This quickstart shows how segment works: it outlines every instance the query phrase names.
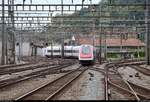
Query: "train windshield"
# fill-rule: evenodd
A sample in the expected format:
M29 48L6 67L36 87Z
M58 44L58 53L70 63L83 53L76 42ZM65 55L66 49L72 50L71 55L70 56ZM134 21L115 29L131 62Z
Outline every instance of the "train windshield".
M82 53L85 54L89 54L90 52L90 47L88 46L83 46L82 49Z

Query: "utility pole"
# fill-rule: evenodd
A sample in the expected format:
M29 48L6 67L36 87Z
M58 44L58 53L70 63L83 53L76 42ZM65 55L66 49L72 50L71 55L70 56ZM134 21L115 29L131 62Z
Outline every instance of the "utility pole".
M120 52L122 52L123 48L122 47L123 35L124 34L120 32Z
M102 38L102 24L100 24L100 28L99 39L99 48L100 46L99 51L99 62L101 65L102 61L101 56L102 50L101 46L102 48L102 40L101 42ZM101 18L101 6L99 4L99 15Z
M60 35L62 36L61 41L61 57L63 60L64 56L64 40L63 33ZM61 6L62 4L61 9L61 17L62 15L61 22L61 30L63 27L62 28L63 24L63 0L61 0Z
M6 63L9 64L10 60L10 55L9 57L10 53L10 50L8 50L10 47L10 42L9 44L10 39L9 38L11 26L10 22L11 23L10 17L11 19L11 2L12 1L8 0L8 32L6 36L7 40L6 38Z
M92 31L93 35L92 33L93 37L93 46L95 46L95 21L94 14L95 8L92 8L93 18L93 33ZM92 5L92 1L90 1L91 6Z
M7 38L8 40L8 49L11 49L7 51L7 50L6 48L7 53L6 51L7 54L6 53L6 58L7 60L7 56L8 53L8 58L7 62L10 64L14 64L15 62L16 57L15 59L16 55L15 57L15 34L14 19L14 0L8 0L8 5L9 3L8 8L8 12L9 20L8 21L12 24L9 24L10 26L8 30L10 30L8 32L8 36L6 35L7 36L6 39L6 44L5 44L7 48Z
M86 0L82 0L82 11L83 9L84 1Z
M92 31L93 35L92 33L93 37L93 46L95 46L95 23L93 19L93 33Z
M8 48L10 48L8 40L9 41L8 37L9 39L9 37L11 26L10 22L12 21L10 21L11 15L11 0L8 0L8 25L7 29L8 33L4 34L6 35L6 46L5 44L6 50L6 64L9 64L9 60L7 59L11 59L9 57L9 53Z
M19 58L18 59L20 64L22 53L22 42L23 44L22 37L22 31L19 31L19 57L18 55ZM21 28L22 30L22 25Z
M53 59L53 39L51 42L51 59Z
M145 36L146 40L146 61L147 65L150 65L150 20L149 22L150 16L150 5L149 7L150 1L148 0L146 0L146 11L145 16L146 30L146 38Z
M104 51L105 49L104 53L104 57L107 62L107 40L106 42L107 38L106 33L104 31L104 35L105 39L104 37L105 41L105 46Z
M139 54L140 50L140 44L139 46L140 42L140 38L138 38L138 34L137 27L135 27L135 31L137 36L138 44L137 48L138 50L137 49L138 54L138 58L140 58L140 52Z
M12 45L13 43L12 50L12 59L13 59L12 63L13 65L16 61L14 60L16 60L15 56L16 58L15 53L15 31L14 22L15 24L14 19L14 6L12 6L12 14L11 18L12 22L12 27L13 31L12 36ZM14 5L14 0L12 0L12 5Z
M1 60L1 64L4 65L6 61L5 58L6 48L5 44L6 42L5 37L6 39L5 35L5 31L3 30L5 30L5 26L4 21L5 23L4 19L5 15L4 9L5 11L4 6L4 0L2 0L2 53Z
M5 38L5 45L4 43L5 49L5 64L14 64L15 62L15 34L14 19L14 5L13 7L14 3L14 0L8 0L8 23L7 32L9 33L5 33L4 37L5 36L4 40Z

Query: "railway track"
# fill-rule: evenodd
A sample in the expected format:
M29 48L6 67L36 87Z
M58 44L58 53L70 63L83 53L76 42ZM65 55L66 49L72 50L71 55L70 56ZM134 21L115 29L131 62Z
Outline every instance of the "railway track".
M150 99L149 96L150 98L150 93L149 95L150 90L141 86L139 86L135 84L131 83L133 82L127 82L129 81L125 82L122 80L116 80L110 79L109 81L108 79L109 84L113 85L114 87L118 88L118 89L123 91L123 95L127 98L125 99L137 100ZM124 94L125 93L127 94Z
M103 69L98 68L94 67L91 67L88 69L100 72L103 74L105 74L105 70Z
M26 62L38 63L41 62L51 62L55 64L60 63L65 61L66 62L70 62L70 59L66 59L56 58L49 58L37 56L31 56L33 57L29 56L31 57L27 56L29 57L22 57L22 60Z
M124 81L120 76L118 71L117 73L117 69L121 66L125 66L132 65L132 63L130 62L121 62L120 64L118 63L110 63L106 64L106 65L104 69L93 67L89 67L89 69L93 70L98 71L104 74L105 78L104 80L105 86L105 99L107 100L111 100L111 97L109 96L111 93L110 88L112 88L116 89L116 91L120 90L126 98L127 99L139 100L144 99L148 99L149 96L150 98L150 95L146 93L148 91L149 93L149 89L144 88L139 86L136 87L133 83L126 81ZM42 87L42 86L32 91L39 92L37 96L37 93L33 94L30 92L25 95L23 95L17 98L16 100L44 100L53 99L54 96L55 98L55 95L59 94L63 88L67 87L67 85L61 85L56 88L56 90L53 89L53 87L48 85L49 86L51 90L54 90L54 91L49 91L50 93L51 94L47 94L47 91L43 91L41 90L46 90L48 89L43 87L48 86L45 84L46 85ZM42 67L43 70L28 74L29 75L23 76L19 76L19 77L15 79L11 79L3 81L0 81L0 88L4 88L6 86L12 85L20 82L23 81L36 77L44 75L51 73L56 72L60 69L62 69L63 64L61 65L55 66L54 70L52 67L50 68L43 69ZM133 64L137 63L141 64L141 62L134 62ZM69 73L73 72L74 71L70 70L69 69ZM53 92L54 92L55 90L56 94L55 92L53 97ZM69 80L69 78L66 78L66 80ZM62 89L61 86L64 86ZM68 66L70 65L68 62ZM67 84L67 81L63 81L66 82ZM52 85L56 85L56 82L55 84ZM49 96L50 98L46 97ZM66 71L67 73L68 71L68 70ZM68 81L71 82L73 81ZM69 76L71 76L70 74ZM57 84L59 85L59 83ZM57 92L58 89L58 93ZM27 94L27 98L26 96ZM71 80L71 77L70 78ZM139 91L140 90L142 91ZM37 98L38 97L40 98Z
M68 65L64 64L66 65L59 65L52 67L51 67L44 69L34 72L27 74L23 76L19 76L15 78L11 79L4 80L0 81L0 88L4 88L4 87L12 85L20 82L23 81L36 77L43 76L41 75L46 75L52 73L53 73L67 67L73 65L71 64L66 64Z
M128 81L128 82L133 89L136 93L138 97L142 100L145 99L149 100L150 98L150 89L146 88L142 86L140 86L138 85Z
M135 69L140 72L146 75L150 76L150 70L146 68L139 66L134 66L136 65L132 66L134 65L130 66L130 67Z
M93 70L103 73L105 77L104 79L105 89L105 100L111 100L110 93L111 95L110 89L116 89L116 91L120 91L126 98L126 99L133 100L148 99L149 96L146 96L145 92L149 92L149 89L144 88L146 90L140 91L144 93L140 93L135 90L138 89L138 88L133 87L129 82L123 79L118 71L118 67L119 68L123 66L136 65L138 64L139 65L146 63L143 61L136 61L130 62L132 61L127 61L123 62L123 61L121 62L109 63L105 65L105 69L96 68L96 67L91 68L89 69ZM139 87L139 90L142 90L143 88L143 87ZM111 88L112 87L114 88Z
M132 99L136 100L134 99L136 99L134 95L128 86L121 78L118 73L117 71L116 73L116 68L113 68L116 66L111 64L113 63L110 64L109 62L107 65L106 63L106 67L109 66L108 68L110 69L104 68L106 69L102 69L94 67L93 67L89 69L97 71L103 74L104 76L105 93L105 98L103 99L107 100L111 100L112 89L116 91L121 91L122 93L126 98L127 99L131 100ZM111 67L108 65L112 65ZM110 70L111 69L113 70Z
M12 68L20 66L24 66L32 64L33 63L25 63L23 64L16 64L6 65L2 65L0 66L0 70L2 70L6 68Z
M122 80L115 80L111 79L109 80L108 81L108 89L109 91L108 98L109 100L113 99L111 100L115 99L112 97L112 93L113 91L121 93L125 98L126 101L127 99L130 100L136 100L136 97L135 96L126 83Z
M112 62L112 64L116 63L116 64L129 63L137 63L135 62L147 63L143 60L138 60L134 59L136 60L123 60L119 61L121 60L117 61L113 61L109 63L111 64Z
M0 75L10 74L24 71L29 70L37 69L43 67L53 66L55 64L47 63L39 63L35 64L29 64L20 66L16 66L15 68L15 66L13 67L5 68L0 70Z
M9 65L1 66L0 71L0 75L10 74L24 71L28 70L32 70L37 69L43 67L45 67L57 65L70 64L75 62L67 61L68 62L64 61L60 61L62 62L58 61L56 62L55 63L53 62L54 63L46 62L32 63L23 64L13 65Z
M54 61L59 59L53 59L44 57L36 56L25 56L21 58L22 60L22 61L35 63L38 62L44 62L42 61L47 62L51 61L49 62Z
M145 64L145 61L139 61L129 62L131 61L127 62L125 62L127 61L123 62L118 63L120 62L116 63L112 64L114 63L110 64L110 66L111 68L113 64L113 67L115 65L117 67L127 66L132 65L140 65Z
M94 67L88 69L94 70L100 72L104 74L107 72L105 71L107 70L103 69L100 68ZM109 70L109 72L113 73L112 74L117 72L113 70Z
M50 100L54 98L58 93L59 95L59 91L60 93L64 88L68 87L68 85L76 79L79 78L79 77L87 68L81 70L81 67L80 67L77 69L72 71L57 79L51 82L48 82L48 83L37 88L15 99L16 100Z
M117 66L112 66L112 68L110 67L108 67L118 72L116 73L118 74L109 74L110 72L108 71L111 71L107 69L107 72L105 74L105 84L107 84L105 88L106 92L105 90L106 94L106 100L112 99L109 97L111 93L110 92L111 87L110 89L111 85L112 86L118 89L124 91L121 93L125 93L127 94L123 94L126 98L127 99L139 100L144 99L149 99L150 95L149 93L150 91L149 89L136 85L134 83L126 81L127 80L124 80L120 73L116 70L118 67L119 66L115 67ZM116 68L113 68L114 67Z
M124 92L128 93L128 97L126 93L126 95L127 99L131 99L131 97L135 100L140 100L147 99L145 100L150 99L150 93L149 95L150 89L144 88L146 87L139 86L131 82L126 81L122 80L114 80L110 79L112 80L108 80L109 84L110 84L122 90L122 91L126 91Z

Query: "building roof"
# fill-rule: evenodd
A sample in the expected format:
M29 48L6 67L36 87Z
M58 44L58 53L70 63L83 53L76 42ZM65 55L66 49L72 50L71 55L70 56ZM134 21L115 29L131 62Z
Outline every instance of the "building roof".
M124 38L121 42L121 39L119 38L107 38L106 41L104 40L106 39L102 39L101 43L102 41L102 45L105 45L105 42L106 42L107 47L108 46L145 46L145 42L144 44L141 40L134 38L129 38L125 40ZM92 46L93 42L93 37L76 37L76 40L78 44L91 44ZM95 46L99 46L100 42L99 38L95 38L94 44Z

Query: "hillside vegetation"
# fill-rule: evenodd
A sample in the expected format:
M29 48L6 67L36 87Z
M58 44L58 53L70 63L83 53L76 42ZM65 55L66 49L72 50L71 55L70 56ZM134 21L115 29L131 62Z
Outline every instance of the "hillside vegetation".
M63 20L63 26L66 26L63 31L67 32L68 35L68 33L81 34L90 34L94 31L99 32L99 28L102 26L111 26L118 25L126 27L133 27L133 28L137 26L142 27L144 24L145 15L144 12L145 9L144 4L145 3L144 0L101 0L101 2L99 2L98 6L90 6L86 8L83 5L83 8L78 11L77 11L72 14L63 14L68 17L64 17ZM58 26L57 28L53 28L53 31L59 31L60 26L62 22L61 19L62 21L61 15L58 15L52 18L53 24ZM48 27L52 30L52 26ZM137 4L141 4L139 6L135 5ZM67 36L66 38L70 37L71 36ZM51 33L51 34L55 35L52 33ZM131 6L126 6L129 5ZM131 28L130 30L132 30ZM67 27L68 26L70 27Z

